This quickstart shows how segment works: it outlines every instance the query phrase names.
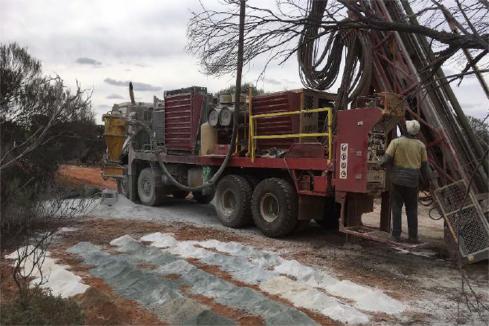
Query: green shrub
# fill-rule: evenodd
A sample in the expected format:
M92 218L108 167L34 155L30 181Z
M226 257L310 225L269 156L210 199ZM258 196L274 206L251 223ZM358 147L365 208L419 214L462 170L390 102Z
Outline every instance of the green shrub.
M49 291L37 287L30 290L28 295L23 301L19 298L10 303L3 304L0 308L0 325L81 325L84 321L83 312L76 302L72 298L64 299L59 296L55 296Z

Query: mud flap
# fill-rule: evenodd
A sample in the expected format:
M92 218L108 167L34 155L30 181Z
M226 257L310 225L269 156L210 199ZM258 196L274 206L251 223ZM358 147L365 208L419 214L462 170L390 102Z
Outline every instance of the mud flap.
M302 195L299 196L298 219L300 221L306 221L317 218L321 219L324 215L325 203L325 198L318 196L308 196Z

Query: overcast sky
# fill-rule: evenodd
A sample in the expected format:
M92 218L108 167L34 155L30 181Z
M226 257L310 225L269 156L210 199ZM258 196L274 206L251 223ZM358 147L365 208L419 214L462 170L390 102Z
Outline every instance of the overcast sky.
M136 1L106 0L0 0L0 43L16 41L42 62L44 73L60 75L68 85L74 85L78 80L83 88L93 90L93 106L99 124L101 115L110 109L112 104L128 100L127 81L135 82L136 97L137 101L152 101L153 95L162 97L163 91L195 85L207 87L211 93L234 83L234 76L215 78L202 74L197 59L185 53L186 27L191 10L199 7L199 0L140 0ZM301 87L295 57L284 65L269 67L264 80L256 86L270 91L297 88ZM488 102L475 79L468 79L459 87L453 87L466 113L481 117L487 112ZM255 82L262 67L260 63L245 67L244 80Z

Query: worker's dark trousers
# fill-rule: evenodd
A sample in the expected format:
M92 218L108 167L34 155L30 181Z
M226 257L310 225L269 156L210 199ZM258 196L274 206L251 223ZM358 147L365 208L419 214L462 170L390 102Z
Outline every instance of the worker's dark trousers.
M410 239L417 239L418 221L417 211L418 205L417 201L418 197L418 188L401 186L400 185L392 184L391 193L392 224L392 235L395 237L400 237L402 221L402 206L405 205L408 224L409 236Z

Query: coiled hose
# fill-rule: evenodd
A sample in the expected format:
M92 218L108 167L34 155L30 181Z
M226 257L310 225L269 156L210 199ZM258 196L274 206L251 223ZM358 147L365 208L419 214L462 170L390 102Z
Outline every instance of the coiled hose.
M346 109L349 102L356 97L367 92L371 82L373 59L371 52L371 43L367 33L356 29L340 30L333 30L325 34L326 43L320 42L321 36L326 31L320 26L326 9L327 1L319 1L309 0L307 21L299 41L298 58L300 77L303 84L311 89L323 90L331 88L336 82L342 68L343 72L335 103L335 110Z
M354 29L332 29L326 34L326 29L321 26L327 5L327 1L308 0L307 22L300 38L298 50L298 60L300 76L303 85L318 90L330 89L336 82L342 68L343 70L341 82L334 105L333 127L335 126L336 114L337 110L347 109L347 105L355 98L369 92L373 71L373 65L372 44L367 32ZM433 198L427 191L424 197L419 198L422 205L428 207L433 205ZM434 212L438 208L432 207L429 211L429 217L434 220L442 219L442 215L434 216ZM322 38L326 38L325 42L320 42Z

